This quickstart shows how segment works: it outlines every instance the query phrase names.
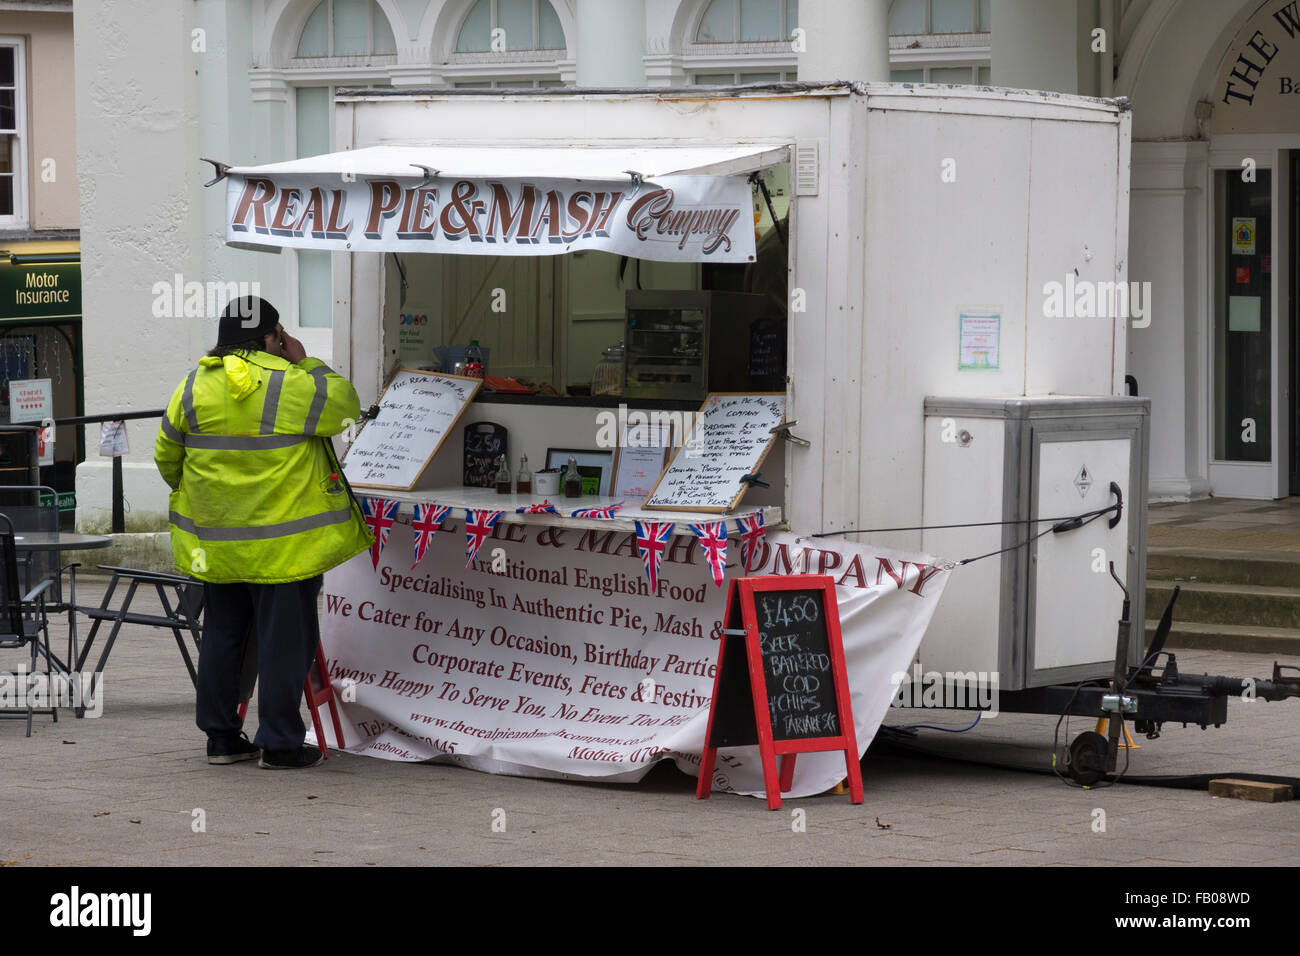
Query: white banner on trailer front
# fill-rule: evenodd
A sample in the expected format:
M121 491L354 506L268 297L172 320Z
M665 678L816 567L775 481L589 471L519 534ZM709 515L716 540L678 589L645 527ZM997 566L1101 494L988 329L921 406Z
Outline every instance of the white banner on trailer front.
M697 774L713 687L726 590L714 586L695 537L677 534L665 552L657 596L650 593L632 532L578 530L539 525L499 524L468 570L462 512L440 530L414 570L410 513L401 513L375 570L368 552L326 574L322 642L333 686L339 696L348 751L407 762L438 758L482 771L539 777L598 778L611 782L638 781L658 760L671 759L685 772ZM908 671L949 575L933 558L828 539L813 541L773 532L760 550L755 574L827 573L835 577L857 740L864 753L895 697L894 676ZM761 796L763 780L756 746L720 751L713 789ZM800 755L790 797L825 792L845 776L842 753ZM729 542L727 578L741 573L739 538Z
M227 179L226 242L243 245L349 251L416 252L492 255L552 255L589 249L657 261L753 262L755 250L751 188L743 176L667 176L639 183L548 179L431 179L426 182L341 175L272 174L247 176L232 174Z

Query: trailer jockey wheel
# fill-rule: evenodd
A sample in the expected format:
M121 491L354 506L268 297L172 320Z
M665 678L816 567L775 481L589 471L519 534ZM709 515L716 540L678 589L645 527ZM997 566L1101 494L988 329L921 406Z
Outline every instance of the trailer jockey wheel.
M1082 786L1091 786L1104 776L1109 747L1107 738L1096 732L1089 731L1080 734L1069 746L1067 769L1071 777Z

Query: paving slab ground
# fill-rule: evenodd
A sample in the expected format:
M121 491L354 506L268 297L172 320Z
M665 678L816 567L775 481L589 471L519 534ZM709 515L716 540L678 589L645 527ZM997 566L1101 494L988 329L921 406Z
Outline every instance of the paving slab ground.
M716 795L706 802L693 799L694 780L665 763L638 785L603 785L496 776L445 765L398 763L340 753L309 772L268 772L251 763L208 766L202 736L192 724L193 691L170 633L131 626L125 628L106 670L105 711L99 719L37 717L31 739L20 721L0 721L0 866L180 866L603 865L858 865L1021 866L1113 864L1170 867L1300 863L1300 802L1266 804L1210 797L1204 792L1123 785L1090 791L1067 786L1054 777L948 762L873 747L863 763L866 804L857 808L836 794L789 801L779 813L754 798ZM1169 727L1132 754L1130 774L1261 773L1300 777L1300 700L1275 703L1229 701L1229 722L1220 729ZM1000 714L958 739L923 731L921 741L967 758L1049 766L1055 717ZM1189 650L1178 655L1182 669L1263 678L1271 672L1271 657ZM966 716L899 710L890 721L964 726ZM83 579L78 598L97 602L103 581ZM0 653L0 670L13 670L22 658L14 651ZM1070 723L1069 737L1091 727L1077 718Z

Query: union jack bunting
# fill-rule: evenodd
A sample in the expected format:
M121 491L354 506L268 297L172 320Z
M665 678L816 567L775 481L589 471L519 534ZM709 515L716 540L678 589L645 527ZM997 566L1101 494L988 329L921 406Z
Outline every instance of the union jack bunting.
M540 504L535 504L515 509L517 514L540 514L547 513L561 515L556 507L547 500Z
M726 559L727 541L724 521L688 525L697 537L701 548L704 553L715 583L720 589L722 585Z
M465 528L467 540L467 556L466 569L471 566L482 544L490 534L494 526L505 512L486 509L466 509L466 521Z
M741 535L742 557L742 563L746 572L752 572L759 547L765 539L764 519L762 511L758 511L748 515L742 516L738 519L738 529Z
M365 522L369 526L374 538L371 549L372 565L377 570L378 561L397 516L400 505L399 501L380 498L363 497L361 503Z
M413 515L412 526L414 538L414 558L413 569L419 564L435 534L440 528L450 511L450 506L438 506L434 504L418 504L413 504Z
M637 520L635 524L636 532L636 546L641 556L652 594L657 594L658 573L664 552L671 538L675 525L670 522L644 522Z
M578 509L572 512L571 517L580 518L612 519L625 502L621 501L620 502L601 508L594 508Z

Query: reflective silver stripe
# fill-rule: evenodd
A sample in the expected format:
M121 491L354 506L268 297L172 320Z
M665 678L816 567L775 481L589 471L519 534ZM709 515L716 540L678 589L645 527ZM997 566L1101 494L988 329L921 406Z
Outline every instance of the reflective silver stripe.
M194 369L186 380L182 400L183 410L191 432L196 433L200 431L199 425L193 399L193 388L198 369Z
M173 426L165 416L161 422L161 429L166 437L175 442L181 444L186 444L186 436Z
M310 436L304 435L218 436L214 435L183 435L184 444L189 448L217 450L260 450L286 448L310 440Z
M310 373L315 380L315 393L308 414L304 430L309 435L314 434L327 399L327 392L328 384L325 377L330 373L330 369L324 365L311 369Z
M173 511L169 511L169 520L181 530L193 534L201 540L214 541L242 541L285 537L302 532L349 522L353 517L353 508L342 508L275 524L251 527L200 527L190 518Z
M278 403L285 374L283 370L276 370L271 373L266 395L260 430L262 435L270 435L274 433L275 425L278 409Z

